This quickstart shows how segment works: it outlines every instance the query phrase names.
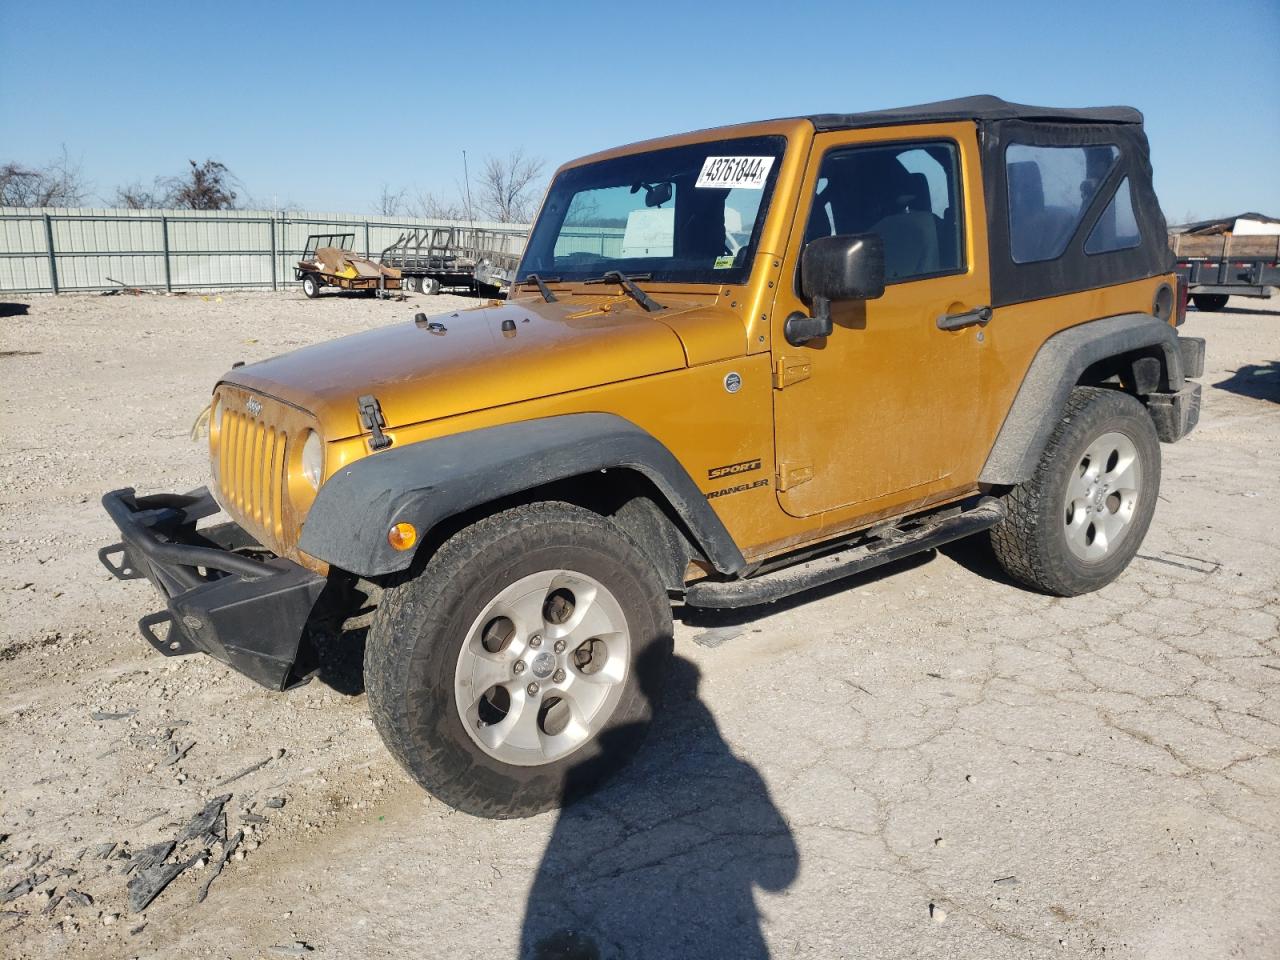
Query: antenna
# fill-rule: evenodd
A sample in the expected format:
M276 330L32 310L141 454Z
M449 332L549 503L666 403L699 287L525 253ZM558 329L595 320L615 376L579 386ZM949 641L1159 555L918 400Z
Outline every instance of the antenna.
M462 152L464 167L464 180L466 188L467 206L467 213L472 235L473 242L475 239L475 234L474 217L467 159L467 154L464 148Z

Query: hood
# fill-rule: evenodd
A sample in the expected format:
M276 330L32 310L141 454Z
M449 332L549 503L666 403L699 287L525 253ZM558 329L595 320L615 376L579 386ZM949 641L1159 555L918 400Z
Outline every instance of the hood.
M718 330L719 353L740 355L745 347L745 332L738 317L705 304L663 300L668 309L648 314L627 297L589 296L549 303L521 300L435 315L427 323L410 321L325 342L230 371L222 381L282 400L316 415L328 440L338 440L362 434L356 398L374 394L391 428L678 369L688 364L688 354L677 328L696 322L701 353L710 330Z

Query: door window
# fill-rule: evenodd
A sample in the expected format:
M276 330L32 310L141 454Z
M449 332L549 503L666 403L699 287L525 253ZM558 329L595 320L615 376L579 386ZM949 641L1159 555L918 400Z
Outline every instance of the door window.
M1086 254L1092 255L1137 247L1141 241L1141 236L1134 212L1130 184L1127 177L1120 182L1115 193L1094 226L1084 246Z
M1025 263L1056 259L1063 254L1105 178L1119 158L1119 149L1113 145L1061 147L1037 146L1014 143L1006 149L1006 171L1008 188L1011 253L1014 262Z
M879 234L884 245L887 284L964 270L963 228L958 190L958 161L956 144L944 141L845 148L829 152L823 159L804 241L832 235Z

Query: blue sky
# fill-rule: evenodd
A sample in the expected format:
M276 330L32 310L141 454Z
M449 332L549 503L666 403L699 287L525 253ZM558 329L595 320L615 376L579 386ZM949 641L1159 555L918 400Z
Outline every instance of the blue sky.
M661 134L759 118L887 107L976 93L1047 105L1132 104L1146 113L1159 195L1171 221L1257 209L1280 217L1280 2L1273 0L885 3L880 2L546 3L357 4L323 2L114 3L0 0L0 160L39 164L66 148L102 197L121 184L181 172L189 158L225 161L255 200L313 210L372 212L382 185L452 195L461 177L463 148L475 168L485 155L520 147L554 165L582 153Z

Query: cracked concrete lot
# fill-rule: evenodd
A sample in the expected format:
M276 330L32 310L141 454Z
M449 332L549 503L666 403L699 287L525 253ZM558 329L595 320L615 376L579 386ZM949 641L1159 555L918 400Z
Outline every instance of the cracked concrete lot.
M1274 958L1280 934L1280 306L1235 299L1222 314L1191 314L1184 332L1208 338L1204 417L1192 437L1164 450L1164 484L1151 533L1127 574L1101 593L1065 601L1032 594L1003 580L983 542L969 542L739 619L689 613L677 622L677 662L662 719L639 759L605 790L565 812L522 821L488 822L452 812L411 784L385 752L367 718L358 673L359 632L329 655L326 681L274 696L204 657L165 661L136 635L135 620L158 606L148 584L112 582L94 555L113 533L96 500L107 489L178 490L204 482L204 450L186 435L215 378L231 364L461 301L417 297L408 305L329 297L312 303L290 294L35 298L0 321L0 895L0 955L7 957L336 957L1215 958ZM127 858L175 835L214 796L229 793L226 829L246 837L201 904L195 899L211 868L198 859L138 915L127 909Z

